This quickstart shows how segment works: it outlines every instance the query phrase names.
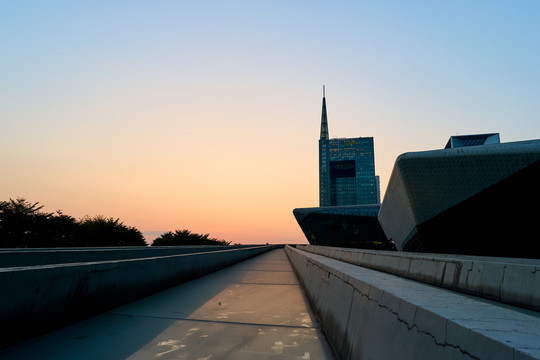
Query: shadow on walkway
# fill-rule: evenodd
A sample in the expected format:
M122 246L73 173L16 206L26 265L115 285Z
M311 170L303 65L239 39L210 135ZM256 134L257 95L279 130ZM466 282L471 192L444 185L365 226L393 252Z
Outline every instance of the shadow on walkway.
M330 359L329 351L304 298L299 284L283 249L279 249L264 254L222 270L115 309L0 352L0 358L7 359L188 359Z

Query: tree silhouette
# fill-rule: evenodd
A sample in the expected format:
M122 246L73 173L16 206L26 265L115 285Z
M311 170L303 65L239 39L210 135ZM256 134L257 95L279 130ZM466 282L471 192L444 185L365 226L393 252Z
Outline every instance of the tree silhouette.
M193 233L188 230L184 229L182 230L177 230L173 233L174 232L168 232L163 234L159 237L154 240L151 246L173 246L196 245L220 245L225 246L230 244L230 242L224 240L220 240L213 238L209 238L209 234L201 234Z
M37 247L47 248L56 247L98 247L121 246L147 246L144 237L140 231L134 227L127 226L117 218L109 218L99 215L92 217L87 216L79 220L64 214L59 210L54 213L48 213L40 210L44 207L37 202L33 203L23 198L17 198L16 200L0 201L0 247L6 248ZM185 229L164 233L153 241L152 246L207 245L215 245L228 246L231 242L209 237L209 234L198 234Z
M142 234L138 229L124 225L119 219L109 218L99 215L92 218L88 217L82 219L80 223L82 228L83 237L81 239L85 246L99 247L102 246L145 246L147 245Z
M16 200L0 201L0 242L3 247L29 247L33 245L42 234L46 232L44 226L53 215L50 213L46 213L39 211L44 207L39 205L39 202L31 203L22 198L17 198Z
M0 247L18 248L25 247L42 247L46 248L55 247L115 246L147 246L142 234L138 229L124 225L119 219L107 218L102 216L86 217L78 221L74 218L59 211L55 213L48 213L40 211L43 207L38 202L32 203L22 198L17 198L16 200L0 201Z

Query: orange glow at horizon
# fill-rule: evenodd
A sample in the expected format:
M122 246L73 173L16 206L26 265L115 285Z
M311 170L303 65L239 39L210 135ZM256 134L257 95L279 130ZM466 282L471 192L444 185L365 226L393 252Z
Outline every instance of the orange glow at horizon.
M129 2L120 0L106 6L100 2L25 3L16 1L0 3L0 41L3 45L0 91L0 200L20 197L44 205L46 211L60 210L76 218L98 215L117 218L143 232L163 232L185 229L236 243L302 243L307 242L292 213L294 208L318 206L318 155L323 83L326 93L330 137L374 137L375 172L380 178L382 200L396 157L405 152L442 148L451 135L500 132L502 142L540 138L539 71L540 53L532 47L540 30L539 4L491 4L488 14L483 3L381 3L343 2L336 6L317 1L310 4L285 2L186 2Z

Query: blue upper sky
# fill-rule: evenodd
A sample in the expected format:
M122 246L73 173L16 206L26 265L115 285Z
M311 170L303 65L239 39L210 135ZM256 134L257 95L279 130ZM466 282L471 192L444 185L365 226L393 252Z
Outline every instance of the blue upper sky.
M540 1L406 1L5 1L0 3L0 160L0 199L22 196L77 216L100 213L121 218L143 230L172 230L181 226L236 242L248 240L239 233L268 234L267 239L294 240L302 237L290 212L292 208L318 205L317 154L322 86L326 85L330 137L374 136L376 168L384 191L395 159L402 152L442 148L451 135L499 131L502 142L540 138ZM261 207L260 213L242 210ZM243 228L249 217L251 227Z

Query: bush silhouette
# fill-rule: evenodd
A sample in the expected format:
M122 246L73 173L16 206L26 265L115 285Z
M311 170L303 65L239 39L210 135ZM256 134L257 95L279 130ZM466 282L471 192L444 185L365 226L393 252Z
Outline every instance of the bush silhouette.
M83 246L95 247L110 246L145 246L147 245L142 234L138 229L124 225L119 219L109 218L99 215L92 218L88 217L85 218L80 221L83 235L81 239L84 244Z
M22 198L17 198L16 200L0 201L0 247L7 248L23 248L28 247L32 248L106 246L147 246L144 237L138 229L124 225L119 219L109 218L100 215L93 217L86 217L78 221L74 218L59 211L52 213L41 212L42 207L38 202L32 203Z
M126 225L117 218L109 218L99 215L92 217L87 216L79 220L64 214L60 211L49 213L42 211L43 206L38 202L32 203L23 198L17 198L16 200L0 201L0 248L24 248L83 247L137 246L147 246L144 237L138 229ZM212 245L228 246L230 242L209 237L209 234L198 234L184 229L164 233L153 241L152 246Z
M184 229L182 230L177 230L173 233L174 232L168 232L163 234L157 238L153 241L152 246L172 246L195 245L218 245L225 246L231 243L224 240L220 240L213 238L209 238L209 234L203 234L205 235L190 232L189 230Z

